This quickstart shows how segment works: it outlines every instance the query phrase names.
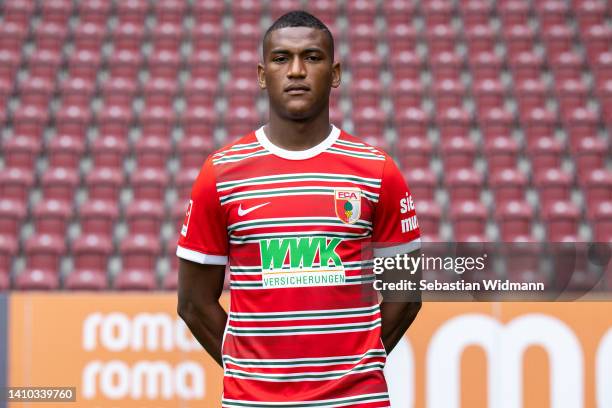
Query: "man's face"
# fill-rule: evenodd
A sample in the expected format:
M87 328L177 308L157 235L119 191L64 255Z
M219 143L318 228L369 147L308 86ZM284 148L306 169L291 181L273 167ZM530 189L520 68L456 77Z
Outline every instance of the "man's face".
M338 87L340 83L340 63L333 63L331 52L331 45L327 36L322 30L306 27L285 27L271 32L264 45L263 64L258 65L258 81L261 88L268 90L270 106L279 116L292 120L309 119L316 115L328 106L331 87Z

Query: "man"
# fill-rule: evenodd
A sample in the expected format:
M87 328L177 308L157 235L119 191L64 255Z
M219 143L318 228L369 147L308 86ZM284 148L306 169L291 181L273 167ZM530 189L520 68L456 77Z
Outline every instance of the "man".
M180 259L178 312L203 347L224 369L223 407L336 407L389 407L389 400L383 372L387 351L392 350L416 316L421 302L378 302L373 285L372 258L362 256L362 248L370 243L381 243L373 255L392 256L417 250L420 245L418 226L401 221L415 216L409 191L392 158L329 123L329 95L332 87L339 87L341 75L340 63L334 61L333 39L327 27L309 13L298 11L281 16L268 30L263 39L263 61L258 67L258 84L268 92L270 110L269 123L209 157L195 183L176 252ZM229 263L231 303L228 317L218 302L222 291L225 264Z

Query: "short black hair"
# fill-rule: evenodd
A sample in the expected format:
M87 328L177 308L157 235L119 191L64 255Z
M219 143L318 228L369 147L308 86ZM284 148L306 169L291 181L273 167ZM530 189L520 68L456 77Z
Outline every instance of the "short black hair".
M326 34L330 42L331 48L331 58L334 59L334 40L330 30L322 21L308 12L301 10L295 10L287 13L278 18L268 29L264 35L262 43L264 45L271 32L282 28L291 27L307 27L321 30Z

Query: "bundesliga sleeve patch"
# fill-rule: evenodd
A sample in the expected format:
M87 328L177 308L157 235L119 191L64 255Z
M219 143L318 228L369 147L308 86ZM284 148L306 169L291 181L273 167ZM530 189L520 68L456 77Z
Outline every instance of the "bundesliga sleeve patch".
M182 236L186 238L187 234L190 218L193 204L193 200L190 200L189 203L186 213L184 221L182 226L181 233Z

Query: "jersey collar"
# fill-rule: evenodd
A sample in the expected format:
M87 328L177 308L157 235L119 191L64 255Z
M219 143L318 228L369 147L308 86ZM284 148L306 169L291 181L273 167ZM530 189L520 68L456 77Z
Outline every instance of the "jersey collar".
M340 135L340 130L331 123L331 130L328 136L318 144L308 149L296 151L283 149L273 144L268 138L263 129L263 126L256 130L255 135L260 144L271 153L282 158L292 160L302 160L314 157L326 150L332 145L333 145Z

